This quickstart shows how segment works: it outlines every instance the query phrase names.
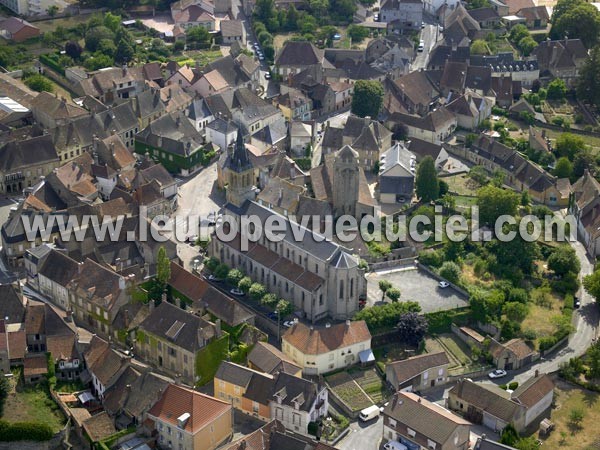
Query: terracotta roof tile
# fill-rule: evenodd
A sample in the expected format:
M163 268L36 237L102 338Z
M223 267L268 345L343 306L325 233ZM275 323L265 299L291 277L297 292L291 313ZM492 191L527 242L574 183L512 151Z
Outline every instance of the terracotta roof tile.
M336 349L353 345L359 343L368 341L368 346L370 346L371 335L365 322L361 320L347 323L342 323L322 328L316 328L312 329L302 323L296 323L283 335L283 340L290 344L304 354L317 355L329 352Z

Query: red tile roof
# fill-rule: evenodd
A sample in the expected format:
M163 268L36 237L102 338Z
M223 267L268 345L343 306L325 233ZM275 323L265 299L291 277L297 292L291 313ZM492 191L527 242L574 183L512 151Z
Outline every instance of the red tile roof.
M371 335L365 322L361 320L347 323L343 323L323 328L311 328L301 323L294 324L283 336L283 340L305 354L317 355L329 352L336 349L350 346L362 342L370 341Z

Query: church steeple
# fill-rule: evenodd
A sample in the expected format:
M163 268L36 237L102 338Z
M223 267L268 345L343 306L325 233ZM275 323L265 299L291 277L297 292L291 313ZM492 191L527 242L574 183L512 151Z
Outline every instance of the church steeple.
M243 131L241 127L239 127L236 141L231 158L230 165L231 169L237 172L242 172L251 168L252 165L249 159L247 150L245 146L243 135Z

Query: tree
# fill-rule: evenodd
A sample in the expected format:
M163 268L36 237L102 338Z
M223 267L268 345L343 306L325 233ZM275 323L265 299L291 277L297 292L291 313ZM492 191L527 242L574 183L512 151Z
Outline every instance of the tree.
M428 155L422 160L417 169L416 178L416 193L422 202L429 202L435 200L439 197L439 181L433 158Z
M266 287L259 283L253 283L250 287L248 293L253 300L255 301L259 301L267 292Z
M486 41L481 39L475 39L471 45L470 52L472 54L482 55L486 55L489 54L489 50L488 45Z
M502 430L501 435L500 443L506 445L513 446L519 441L519 436L513 424L510 423Z
M585 416L585 412L583 408L575 407L570 410L569 415L569 422L572 427L577 429L580 428L582 422Z
M547 91L547 98L550 100L554 100L561 101L565 98L567 90L565 82L561 78L556 78L548 84Z
M401 315L397 324L398 332L400 340L414 346L418 346L427 332L428 328L428 323L425 317L415 312L408 312Z
M347 33L354 43L359 43L369 36L369 32L368 28L358 25L351 24L347 29Z
M237 269L231 269L227 275L227 281L232 285L237 287L239 283L244 276L243 272L241 270Z
M529 56L532 52L537 46L538 45L536 41L530 36L528 36L518 41L517 46L524 56Z
M553 174L558 178L570 178L573 174L573 165L570 160L566 157L560 157L556 162L555 169L554 167Z
M191 42L202 43L208 43L210 40L210 34L206 28L202 26L196 26L187 30L186 34L187 40Z
M230 270L228 266L226 264L222 263L217 266L214 271L214 276L218 279L226 279L228 275Z
M594 156L589 149L588 147L576 154L573 161L573 177L578 178L584 174L585 170L595 171L595 167L596 165Z
M131 61L135 53L134 49L130 42L126 39L120 39L118 43L115 53L115 61L120 62L118 63L125 64Z
M559 157L564 156L568 158L572 161L577 153L582 151L587 148L585 141L583 137L570 133L562 133L556 140L554 150Z
M471 294L469 302L470 304L473 319L484 323L488 323L499 318L502 312L502 307L505 300L504 294L501 291L495 290L488 292L482 290L476 289Z
M80 57L83 50L83 49L79 44L78 42L74 41L68 41L65 45L65 53L69 56L75 60L76 60Z
M250 277L246 276L245 275L238 283L238 289L245 293L248 293L252 285L252 281Z
M278 299L277 295L276 295L272 293L267 293L261 298L260 303L265 306L273 308L277 305Z
M269 19L275 15L275 7L274 0L257 0L255 6L254 15L261 21L266 23Z
M386 296L393 302L397 302L400 298L401 294L401 291L397 288L391 287L393 288L389 288L386 292Z
M296 30L298 26L297 22L298 22L299 15L297 10L293 4L289 7L289 8L286 15L286 21L284 27L287 31L294 31Z
M327 0L309 0L309 5L312 12L314 16L319 17L323 17L326 15L329 8L329 1Z
M358 80L354 85L354 90L351 108L352 113L361 117L365 117L369 116L373 119L377 119L383 103L384 91L382 84L378 81Z
M3 377L0 377L0 416L3 416L5 402L8 397L10 390L10 384L8 380L5 376L1 376Z
M518 322L522 322L527 316L528 312L528 308L526 304L517 302L508 302L503 305L503 314L505 314L510 321Z
M492 225L494 225L499 216L504 215L515 215L517 211L517 207L519 203L519 195L511 191L490 185L480 188L477 192L477 204L479 208L480 222Z
M95 54L93 57L87 58L84 62L84 66L87 70L92 71L107 67L111 67L114 63L113 58L107 55Z
M596 302L600 303L600 270L597 270L590 275L585 276L583 279L583 285L586 291L595 298Z
M525 25L523 24L516 24L511 30L509 34L509 39L512 43L516 44L526 37L530 37L530 35L529 31Z
M468 174L469 177L480 185L484 185L488 183L488 177L487 172L483 166L481 166L477 165L472 167Z
M280 299L275 309L279 313L281 317L285 317L293 312L293 306L289 301L282 299Z
M598 42L598 37L600 33L600 12L590 3L588 3L584 0L562 0L557 3L557 6L562 3L568 6L565 7L561 6L557 11L553 11L552 20L552 26L550 34L552 39L563 39L567 36L572 39L580 38L586 48L590 48Z
M596 342L595 344L591 346L586 355L588 363L589 371L589 378L596 379L600 378L600 344Z
M50 17L54 17L59 11L59 9L57 5L52 5L48 7L47 12Z
M548 258L548 268L553 271L556 275L563 276L570 272L573 273L578 274L581 267L580 262L574 249L569 245L565 244L554 250Z
M99 26L94 28L87 33L85 37L85 48L92 53L98 50L98 45L102 39L107 39L113 41L115 40L115 36L113 32L109 29L103 26Z
M458 283L462 271L460 266L456 263L452 261L445 261L442 265L439 272L441 277L445 279L454 284Z
M589 56L584 65L580 70L576 90L578 99L589 102L597 107L600 107L600 45L596 45L590 52Z
M157 255L156 274L156 278L159 283L164 287L165 287L170 279L171 275L171 264L170 260L167 255L166 249L162 245L158 251Z
M44 76L40 74L34 74L29 76L23 80L26 85L31 89L38 92L53 92L54 88L53 83L49 79Z
M104 14L103 25L115 33L118 31L121 26L121 20L122 20L121 16L113 14L109 11Z
M392 288L392 283L387 280L380 280L379 283L379 288L382 292L382 297L384 297L388 289Z
M392 327L396 325L400 316L405 313L410 312L420 312L421 308L417 302L392 302L365 308L354 315L353 320L364 320L371 332L384 328Z

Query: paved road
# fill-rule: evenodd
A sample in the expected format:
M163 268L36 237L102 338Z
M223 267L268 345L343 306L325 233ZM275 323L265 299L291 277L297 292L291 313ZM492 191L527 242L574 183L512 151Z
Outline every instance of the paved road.
M424 52L418 52L416 57L411 66L411 72L417 71L422 69L426 69L429 57L429 54L436 41L437 29L437 25L427 24L421 33L421 38L424 42Z
M341 450L374 450L380 448L379 444L382 438L383 430L383 418L378 416L378 419L365 423L357 421L350 424L350 432L346 437L336 444L336 447Z

